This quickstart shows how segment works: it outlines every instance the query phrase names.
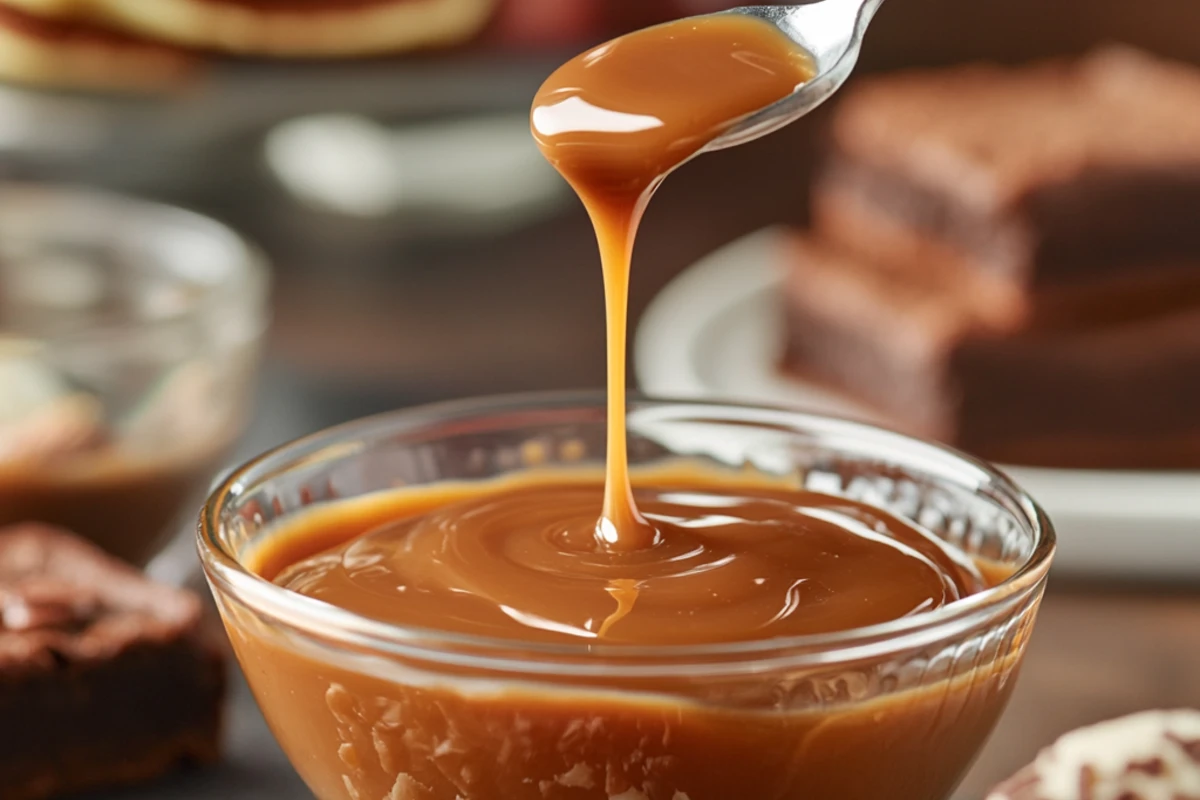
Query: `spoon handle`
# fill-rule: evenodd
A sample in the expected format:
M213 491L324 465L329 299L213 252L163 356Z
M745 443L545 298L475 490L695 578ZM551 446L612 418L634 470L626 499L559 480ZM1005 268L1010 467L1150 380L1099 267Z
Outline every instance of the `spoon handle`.
M769 106L749 115L703 148L706 152L738 145L770 133L808 113L829 98L847 79L857 60L864 33L884 0L821 0L807 4L784 6L750 6L732 9L726 13L757 17L774 25L812 57L816 73L811 81L797 88L792 94Z
M790 7L777 23L791 38L806 47L820 68L824 68L838 60L847 53L856 54L867 27L884 0L823 0L818 2Z

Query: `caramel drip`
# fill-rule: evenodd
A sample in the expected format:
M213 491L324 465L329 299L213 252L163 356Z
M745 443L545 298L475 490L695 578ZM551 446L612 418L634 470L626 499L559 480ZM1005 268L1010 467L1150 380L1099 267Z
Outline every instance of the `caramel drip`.
M530 125L543 154L576 190L593 223L602 261L607 316L608 444L606 487L596 538L611 552L628 552L654 547L658 534L635 506L628 470L626 419L626 347L630 268L636 234L648 201L666 176L747 114L786 96L813 76L812 59L771 24L737 15L718 15L670 23L623 36L576 57L552 74L535 96Z

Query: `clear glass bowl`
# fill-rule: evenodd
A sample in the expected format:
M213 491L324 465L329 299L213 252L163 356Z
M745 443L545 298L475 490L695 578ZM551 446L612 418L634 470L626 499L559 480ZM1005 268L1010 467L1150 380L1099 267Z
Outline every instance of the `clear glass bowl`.
M631 460L642 468L683 456L713 467L794 478L797 486L872 503L914 521L966 552L1013 572L997 587L924 615L838 634L704 647L530 645L386 625L282 589L243 568L240 560L287 520L315 506L389 489L452 480L481 480L534 467L603 462L604 396L567 394L485 399L420 408L354 422L285 446L241 467L216 489L203 511L198 535L202 561L240 662L270 726L301 776L321 800L372 798L503 800L937 800L948 797L983 743L1011 693L1055 548L1052 527L1035 503L998 471L951 451L866 425L788 411L714 403L635 400L629 415Z
M0 525L37 520L70 528L132 563L145 564L160 548L187 507L197 501L245 422L266 316L267 273L258 252L221 223L179 209L69 186L0 184Z

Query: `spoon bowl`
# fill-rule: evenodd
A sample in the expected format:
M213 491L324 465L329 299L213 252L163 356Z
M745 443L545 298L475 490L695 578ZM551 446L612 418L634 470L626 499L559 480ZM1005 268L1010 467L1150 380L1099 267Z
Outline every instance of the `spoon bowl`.
M866 29L884 0L823 0L801 5L744 6L720 13L754 17L771 23L811 55L814 65L814 77L787 96L744 117L706 146L702 151L709 152L743 144L773 132L809 113L835 93L845 82L856 64Z

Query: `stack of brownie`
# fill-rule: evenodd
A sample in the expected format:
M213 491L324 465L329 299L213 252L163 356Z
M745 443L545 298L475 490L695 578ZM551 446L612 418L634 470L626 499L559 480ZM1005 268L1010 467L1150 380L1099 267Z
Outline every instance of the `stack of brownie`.
M1108 48L1079 59L1017 68L970 66L946 71L897 74L865 80L849 91L832 116L829 152L813 193L813 230L794 237L786 284L788 370L847 392L913 433L948 442L985 458L1017 464L1109 468L1174 468L1200 465L1200 72L1126 48Z

